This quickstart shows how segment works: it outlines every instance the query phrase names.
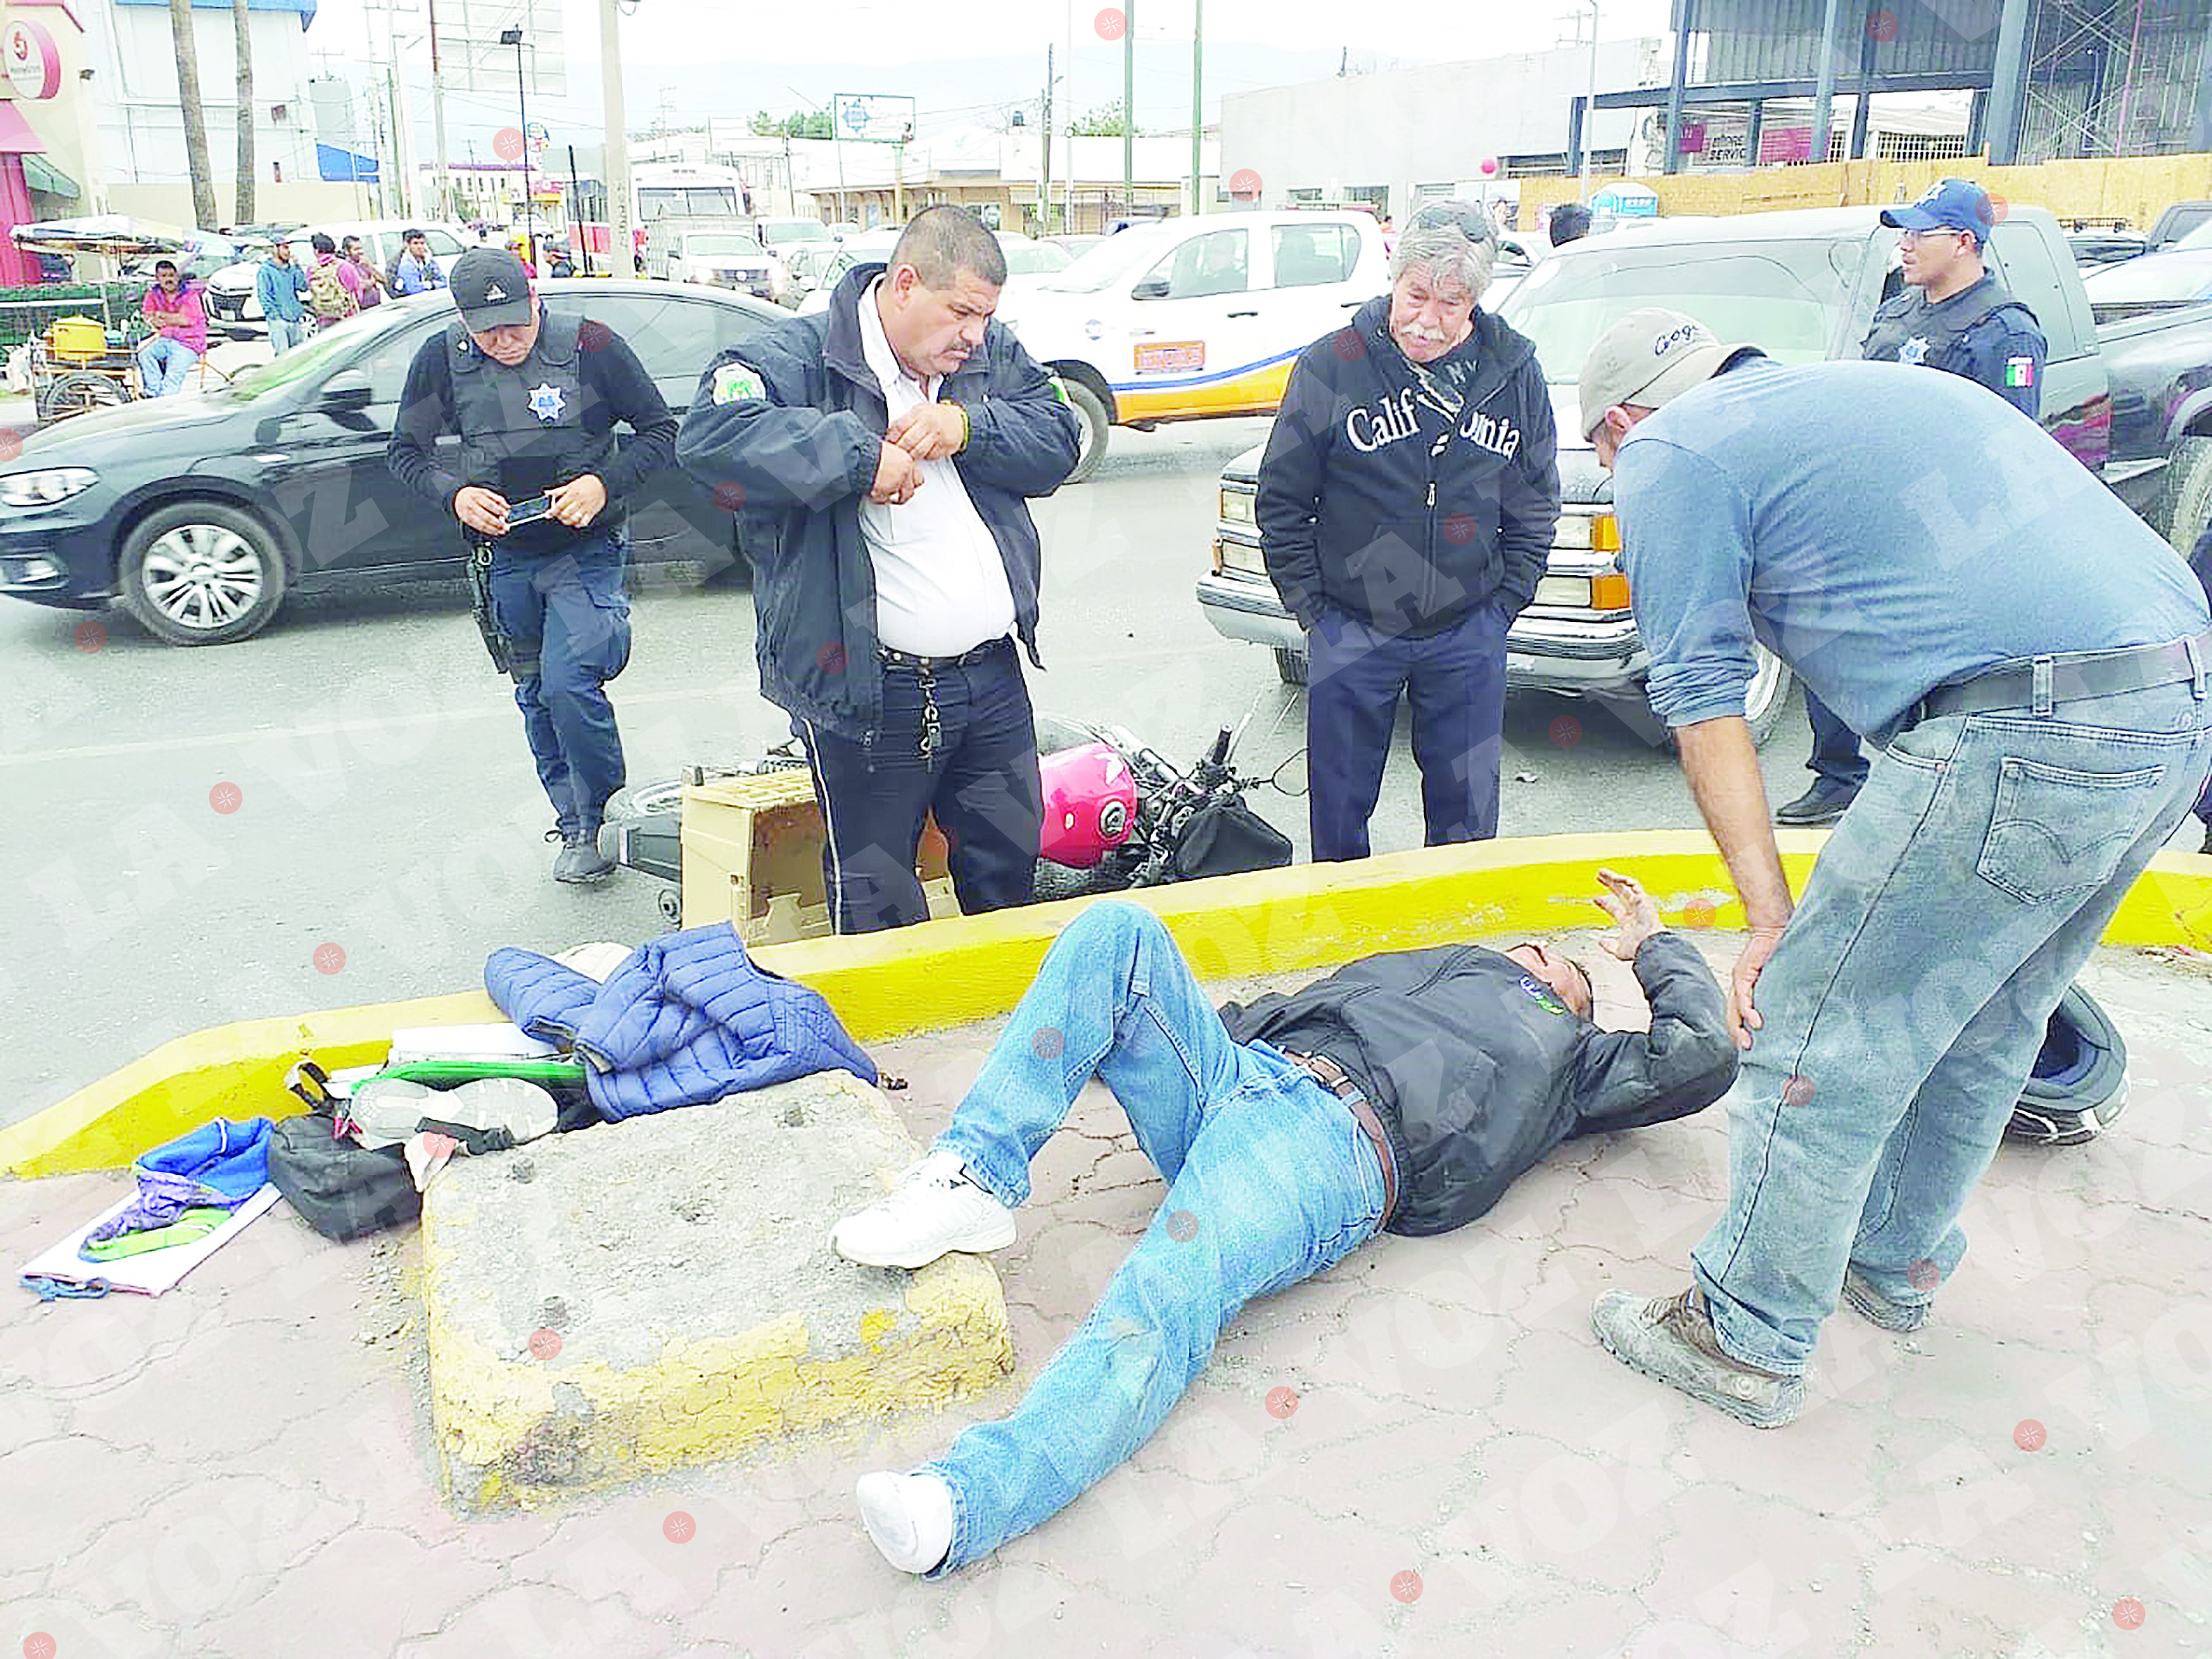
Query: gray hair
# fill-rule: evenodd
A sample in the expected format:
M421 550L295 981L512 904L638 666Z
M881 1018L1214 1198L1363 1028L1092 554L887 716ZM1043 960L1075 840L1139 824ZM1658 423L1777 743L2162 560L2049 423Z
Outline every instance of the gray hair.
M1393 285L1408 270L1425 270L1434 286L1447 289L1457 287L1478 302L1490 284L1498 250L1495 229L1479 210L1469 209L1462 222L1440 222L1431 216L1435 210L1433 204L1416 215L1414 222L1398 235L1389 266ZM1466 226L1480 222L1484 234L1471 236Z
M902 264L910 265L927 288L940 290L954 286L957 272L964 270L994 288L1002 287L1008 275L1005 255L997 236L968 208L943 204L923 210L911 219L897 240L887 265L891 271Z

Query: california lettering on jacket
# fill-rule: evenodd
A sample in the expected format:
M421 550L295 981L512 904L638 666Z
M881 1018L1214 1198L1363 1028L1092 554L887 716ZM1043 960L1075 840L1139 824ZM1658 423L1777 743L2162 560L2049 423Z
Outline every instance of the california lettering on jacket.
M1347 441L1360 453L1370 453L1419 433L1419 422L1415 411L1417 388L1410 386L1383 394L1372 407L1357 406L1346 415L1345 429ZM1522 434L1509 418L1470 409L1461 422L1456 434L1510 461L1517 452Z

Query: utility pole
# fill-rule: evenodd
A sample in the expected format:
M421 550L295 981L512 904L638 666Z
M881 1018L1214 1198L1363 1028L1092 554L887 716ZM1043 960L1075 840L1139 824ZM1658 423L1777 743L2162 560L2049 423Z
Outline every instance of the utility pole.
M1201 198L1202 152L1202 70L1203 0L1194 0L1193 51L1191 157L1191 213L1194 217L1206 211Z
M434 211L429 216L441 220L458 219L459 216L453 211L448 163L444 99L435 12L435 0L427 0L431 70L436 200Z
M1134 0L1123 0L1125 56L1124 76L1124 184L1123 217L1133 218L1133 50L1135 40Z
M1041 125L1042 145L1040 181L1038 193L1040 232L1048 232L1051 228L1052 103L1054 72L1053 46L1048 41L1047 74L1044 85Z
M1579 200L1586 206L1591 199L1598 71L1597 46L1599 15L1599 0L1590 0L1591 15L1588 88L1583 112Z
M387 73L391 115L392 166L392 199L397 202L398 217L411 217L410 183L404 130L406 119L401 78L399 43L396 27L396 0L386 0L387 36Z
M629 167L627 149L617 0L600 0L602 94L605 118L603 174L607 194L610 226L609 269L615 276L626 278L635 275L635 237Z

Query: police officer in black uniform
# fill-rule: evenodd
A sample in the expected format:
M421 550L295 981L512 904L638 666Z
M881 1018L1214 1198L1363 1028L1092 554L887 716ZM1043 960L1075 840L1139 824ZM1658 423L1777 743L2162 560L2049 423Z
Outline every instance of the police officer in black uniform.
M1861 347L1863 359L1923 365L1975 380L2006 398L2031 419L2039 418L2046 343L2034 314L1985 270L1981 252L1997 216L1987 192L1968 179L1946 178L1931 187L1917 203L1882 211L1882 223L1901 229L1904 290L1880 307ZM1808 691L1806 701L1814 735L1812 787L1775 813L1779 823L1802 826L1829 823L1840 817L1861 788L1869 770L1856 734Z
M520 260L506 248L475 247L455 262L449 285L459 317L423 344L410 366L387 459L397 477L458 520L469 539L480 624L496 666L511 675L539 777L556 813L555 878L573 883L603 880L614 868L596 844L605 802L625 781L622 744L604 683L621 672L629 656L630 630L623 579L628 543L623 504L644 479L673 462L678 422L631 349L600 323L541 310ZM451 432L462 441L453 471L436 453L437 438ZM619 421L632 434L618 445L612 429Z

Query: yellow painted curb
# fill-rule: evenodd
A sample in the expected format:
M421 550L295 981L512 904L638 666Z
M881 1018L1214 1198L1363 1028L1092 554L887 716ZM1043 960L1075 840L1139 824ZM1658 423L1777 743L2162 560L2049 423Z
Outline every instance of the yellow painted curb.
M1740 927L1742 915L1714 845L1702 831L1650 831L1517 838L1183 884L1127 896L1162 916L1202 978L1309 969L1375 951L1601 925L1587 902L1597 864L1621 866L1644 882L1672 925L1694 929ZM328 1066L375 1060L393 1028L497 1018L488 997L472 993L241 1023L177 1038L24 1122L0 1130L0 1171L26 1178L126 1165L134 1156L215 1116L286 1112L281 1079L293 1060L311 1052ZM1073 900L866 936L812 939L760 949L760 963L822 991L859 1042L873 1042L1003 1013L1026 987L1053 936L1087 900ZM2212 951L2212 859L2167 853L2139 879L2103 939L2107 945L2185 945ZM1777 835L1793 885L1800 890L1826 834L1804 830Z

